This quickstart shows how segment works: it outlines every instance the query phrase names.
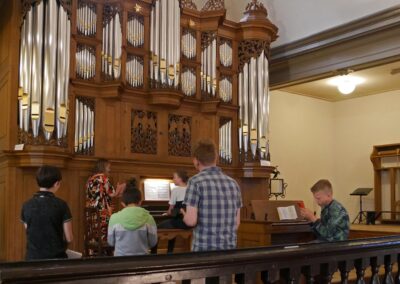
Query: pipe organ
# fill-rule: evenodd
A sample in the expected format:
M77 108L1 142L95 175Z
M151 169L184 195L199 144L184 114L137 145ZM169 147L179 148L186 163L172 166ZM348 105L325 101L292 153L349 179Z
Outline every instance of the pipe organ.
M129 13L127 27L127 31L126 35L129 46L130 45L134 47L142 47L144 43L144 18L141 16L134 13Z
M143 68L143 59L140 57L132 55L129 55L127 60L126 67L126 78L127 82L130 86L134 88L141 87L143 86L144 79Z
M221 66L228 67L232 66L233 59L232 56L232 45L231 41L225 40L226 39L221 39L220 41L221 43L219 47L219 54Z
M185 95L190 97L195 95L196 91L196 72L194 68L185 68L182 73L181 82L182 87L182 91Z
M118 7L110 4L104 5L103 24L103 40L102 53L103 57L102 62L102 74L106 80L110 80L119 79L121 71L122 40L122 33L120 15Z
M0 113L0 136L0 150L2 186L5 196L14 196L10 206L20 208L33 179L33 169L44 164L58 165L63 171L65 192L82 187L97 158L108 158L113 160L114 181L122 180L129 176L142 177L169 177L174 167L179 166L194 174L191 155L192 147L199 139L208 138L214 141L219 151L219 164L225 172L236 179L242 188L243 203L247 206L252 198L267 191L269 174L274 170L259 161L268 158L268 130L269 100L268 83L269 45L276 38L277 28L268 20L266 10L258 0L250 0L242 21L236 22L225 19L224 0L208 0L206 4L198 9L191 0L15 0L3 2L4 32L0 33L1 57L6 68L1 79L0 94L4 99L3 109L12 110ZM22 228L4 228L18 217L15 209L3 215L4 207L0 197L0 215L7 218L0 226L0 231L6 232L0 242L0 259L19 260L24 254ZM81 194L77 192L64 195L74 217L74 231L83 231ZM8 41L5 35L20 35L19 48L13 46L15 40ZM83 251L78 238L73 245L74 250ZM15 235L20 239L15 246L3 245L12 242ZM20 151L14 149L15 144L25 144L24 150ZM247 209L242 212L249 218L251 210Z
M269 106L268 71L268 60L264 49L259 55L255 54L247 58L247 62L243 64L242 70L239 74L239 105L241 110L239 115L241 123L239 130L239 139L241 140L239 144L239 151L245 152L245 158L266 158L267 141L268 135ZM243 45L248 44L244 42Z
M77 12L77 21L76 19L78 35L79 34L85 36L95 36L97 27L96 24L97 24L97 20L96 5L93 3L87 3L81 0L80 0L78 5Z
M150 43L151 58L150 65L150 77L153 87L162 86L170 88L178 88L180 76L180 45L181 39L180 24L181 12L178 0L156 0L151 12Z
M42 134L47 144L53 137L56 144L63 144L62 140L67 136L69 74L71 25L68 10L56 0L48 0L31 4L25 14L21 28L20 58L19 73L19 113L18 117L21 134L19 142L28 143L28 135L32 135L34 145Z
M78 77L85 80L92 79L95 77L96 71L96 61L95 50L93 47L85 45L78 45L77 47L76 58L76 73Z
M187 29L185 29L182 36L182 43L181 41L182 52L183 56L184 56L188 59L194 59L196 56L196 47L197 49L196 42L196 35L195 31Z
M94 101L95 100L83 97L79 97L75 99L75 130L74 149L75 153L84 154L90 154L93 152L94 142L94 126L95 118L94 105Z
M224 164L228 164L228 165L232 163L232 138L231 140L232 132L232 121L229 119L221 119L220 121L219 134L219 153L220 163Z
M215 97L217 88L217 80L216 76L217 76L216 64L217 60L216 56L217 54L217 43L216 45L217 39L216 34L212 32L207 32L202 34L202 42L201 61L202 71L201 69L202 82L201 84L202 88L202 92L204 97Z

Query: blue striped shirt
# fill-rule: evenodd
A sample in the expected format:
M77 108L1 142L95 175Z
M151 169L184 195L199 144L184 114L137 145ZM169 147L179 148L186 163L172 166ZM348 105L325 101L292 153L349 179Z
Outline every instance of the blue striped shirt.
M237 242L237 230L236 217L238 209L242 206L242 201L240 189L236 181L223 173L219 167L211 167L203 170L189 180L186 192L184 204L194 207L198 209L197 225L194 229L193 234L192 251L202 251L217 250L232 249L236 248Z

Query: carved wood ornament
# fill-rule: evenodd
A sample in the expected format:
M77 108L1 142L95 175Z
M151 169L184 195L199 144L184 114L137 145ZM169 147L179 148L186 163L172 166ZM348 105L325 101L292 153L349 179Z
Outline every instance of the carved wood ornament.
M224 0L210 0L206 2L202 9L202 11L210 11L223 10L225 9Z
M197 10L197 7L195 3L194 4L192 0L181 0L180 3L181 8L191 9L193 10Z
M149 111L136 110L132 110L131 117L131 153L152 154L157 154L157 113Z
M262 11L266 13L267 15L267 10L263 4L257 0L252 0L251 2L247 4L245 10L246 12L253 11Z
M183 116L170 114L168 124L168 154L172 156L176 156L191 157L191 117L187 116Z
M263 51L268 58L269 54L269 49L270 49L269 45L266 41L256 40L244 40L240 42L238 50L239 62L239 71L242 71L245 63L249 63L250 59L253 57L258 58L262 52Z

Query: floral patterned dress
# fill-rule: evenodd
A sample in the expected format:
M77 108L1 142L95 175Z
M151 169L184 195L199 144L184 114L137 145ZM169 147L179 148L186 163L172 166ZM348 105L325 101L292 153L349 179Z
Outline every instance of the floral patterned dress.
M88 179L86 186L86 207L96 208L100 212L101 239L103 242L107 242L107 233L108 223L113 210L112 198L111 195L115 193L115 190L109 179L106 175L102 174L96 174Z

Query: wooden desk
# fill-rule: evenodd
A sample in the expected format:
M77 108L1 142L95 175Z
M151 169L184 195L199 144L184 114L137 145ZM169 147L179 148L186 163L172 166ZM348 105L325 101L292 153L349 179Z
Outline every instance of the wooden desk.
M350 227L350 232L349 239L366 238L375 237L379 237L391 235L400 235L400 226L396 225L370 225L356 224L352 224Z
M249 220L242 220L238 232L238 247L241 248L256 247L274 245L307 242L313 240L315 238L308 223L302 222L283 223Z

